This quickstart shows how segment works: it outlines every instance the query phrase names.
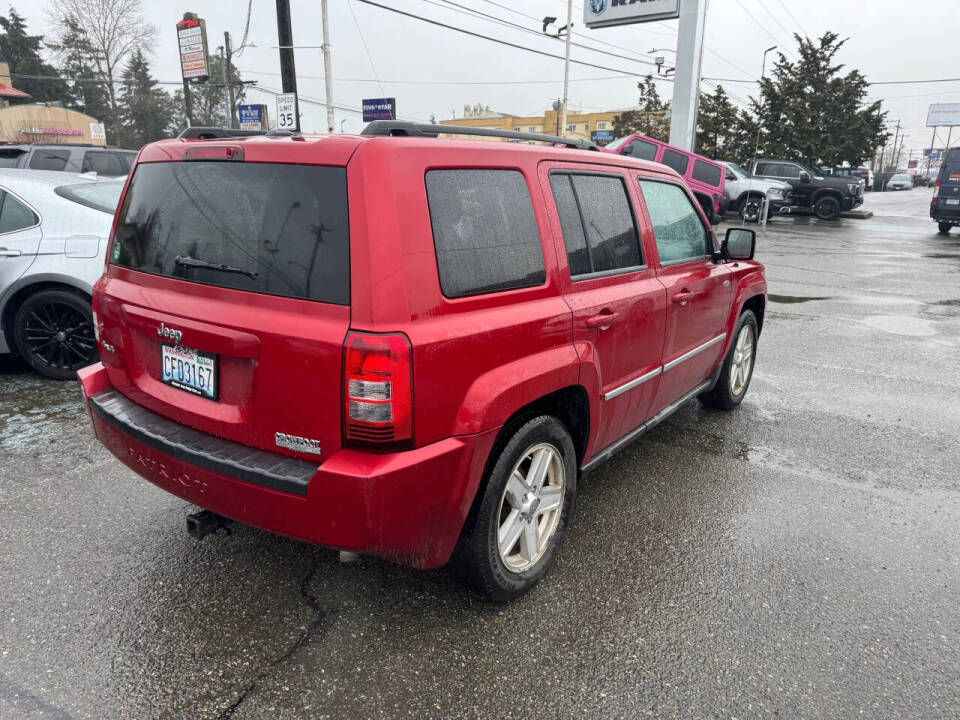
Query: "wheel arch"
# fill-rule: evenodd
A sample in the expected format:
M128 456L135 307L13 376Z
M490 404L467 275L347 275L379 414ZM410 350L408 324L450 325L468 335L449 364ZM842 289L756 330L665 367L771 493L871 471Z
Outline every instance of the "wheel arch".
M811 205L815 205L819 200L825 197L833 197L840 205L842 211L843 199L843 194L838 189L830 187L831 188L823 188L815 191L811 197Z
M48 290L64 290L80 295L90 303L92 296L92 288L75 278L54 274L32 275L21 279L11 287L0 309L0 331L9 351L13 353L17 353L13 337L13 322L17 311L27 298L41 291Z
M749 189L741 192L734 203L738 209L741 203L748 198L753 197L762 200L765 196L765 192L758 189Z

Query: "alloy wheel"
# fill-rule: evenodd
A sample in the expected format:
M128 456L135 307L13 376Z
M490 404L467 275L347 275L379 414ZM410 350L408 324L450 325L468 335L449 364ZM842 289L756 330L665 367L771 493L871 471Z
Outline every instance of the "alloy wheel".
M497 541L500 559L510 572L519 573L532 568L546 552L556 532L563 509L566 477L563 460L559 451L550 443L539 443L529 448L513 467L500 501Z
M730 388L733 395L738 396L743 393L749 381L753 362L754 341L752 328L744 324L738 335L730 368Z
M84 367L95 360L97 353L92 323L76 308L65 303L55 302L48 302L37 306L29 312L26 322L24 336L29 353L40 362L56 370L74 370Z

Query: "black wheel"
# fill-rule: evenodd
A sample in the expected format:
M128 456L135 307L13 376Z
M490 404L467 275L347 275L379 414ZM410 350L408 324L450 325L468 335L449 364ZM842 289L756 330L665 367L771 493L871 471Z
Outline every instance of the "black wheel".
M940 221L942 222L938 222L938 227L939 233L944 234L948 234L953 224L946 222Z
M745 396L751 380L755 362L758 334L758 325L753 312L747 309L740 316L726 357L721 370L719 379L713 389L699 396L700 401L710 406L726 410L732 409L739 405Z
M98 355L94 335L90 302L78 294L65 290L43 290L31 296L19 307L14 318L14 343L19 354L35 371L49 378L60 380L75 379L77 370L96 361Z
M515 431L499 452L459 540L450 568L489 599L500 602L510 601L528 591L547 573L557 554L574 504L577 474L575 451L571 437L562 423L554 417L544 415L528 420Z
M747 222L759 222L761 211L761 199L757 197L747 197L739 203L739 213L742 219Z
M820 199L815 203L814 210L815 215L820 219L829 220L837 218L840 212L840 204L834 197L825 197Z

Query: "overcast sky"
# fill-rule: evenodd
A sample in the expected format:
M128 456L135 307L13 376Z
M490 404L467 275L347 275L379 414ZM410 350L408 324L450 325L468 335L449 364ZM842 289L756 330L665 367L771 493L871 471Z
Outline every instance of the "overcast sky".
M499 111L518 115L541 114L562 91L563 62L442 28L354 0L329 0L335 105L359 109L363 97L395 96L400 117L426 121L433 115L439 120L462 114L464 104L481 103ZM960 3L956 0L710 0L707 17L702 76L753 81L760 76L762 51L775 43L790 56L795 53L792 31L815 37L829 30L850 38L840 54L840 61L863 72L870 81L923 80L960 76L957 32L960 27ZM583 26L582 0L574 1L574 40L600 48L614 55L573 47L572 58L611 68L609 70L571 65L570 107L599 110L626 108L636 103L636 80L627 73L645 74L653 69L640 57L655 48L675 48L677 20L587 31ZM247 0L144 1L145 17L160 28L151 61L154 76L164 81L180 78L174 25L185 10L205 17L211 51L222 42L225 29L239 46L247 13ZM906 148L929 148L932 131L924 126L930 102L960 102L960 82L874 86L872 96L883 99L892 129L898 118L907 134ZM246 49L236 62L245 79L256 80L263 90L250 89L247 101L267 103L274 116L274 98L267 90L280 90L275 1L253 0L248 42L258 46ZM442 0L376 0L384 5L553 54L563 54L563 43L468 14ZM318 48L295 51L303 129L322 131L326 125L324 107L306 101L324 99L322 54ZM452 0L457 4L539 31L538 17L566 15L566 0ZM322 38L319 0L291 0L294 44L320 46ZM10 3L25 17L32 32L47 32L48 22L37 0ZM350 132L362 128L359 112L336 109L336 126ZM722 82L733 98L744 100L755 89L749 82ZM662 95L671 96L671 83L660 83Z

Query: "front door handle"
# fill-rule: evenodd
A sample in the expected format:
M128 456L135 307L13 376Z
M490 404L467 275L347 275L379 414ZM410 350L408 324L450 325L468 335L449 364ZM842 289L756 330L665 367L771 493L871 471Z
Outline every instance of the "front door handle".
M672 302L679 304L684 305L689 301L694 298L695 294L691 292L687 291L682 291L677 293L672 296Z
M620 317L618 313L612 312L603 313L587 318L586 323L588 328L604 330L617 323Z
M0 248L0 257L14 257L21 256L22 252L16 249L11 250L6 248Z

